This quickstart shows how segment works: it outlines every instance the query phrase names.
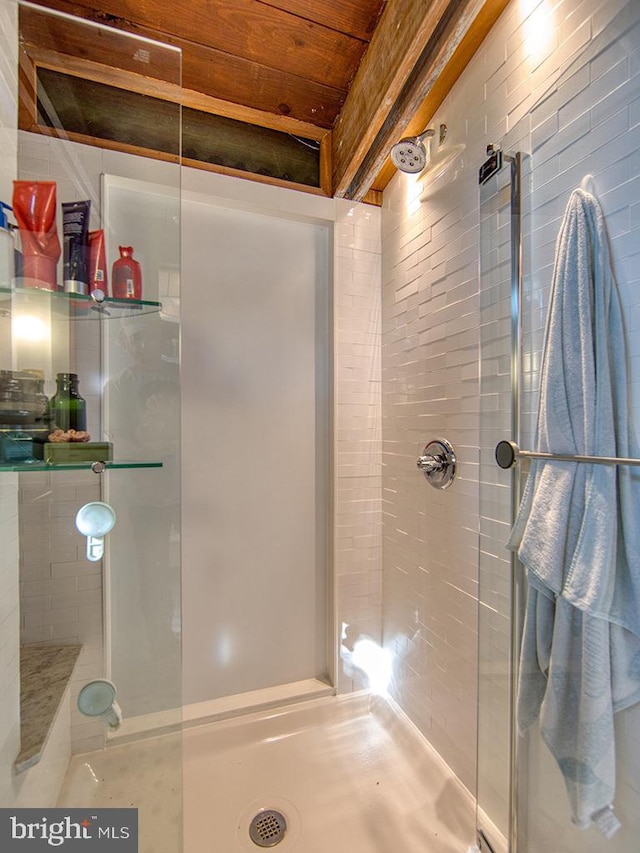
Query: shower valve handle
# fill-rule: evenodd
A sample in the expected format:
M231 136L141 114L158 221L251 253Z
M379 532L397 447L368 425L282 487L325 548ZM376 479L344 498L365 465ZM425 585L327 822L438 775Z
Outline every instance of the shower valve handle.
M456 470L456 457L452 445L445 439L439 438L429 442L425 448L422 456L417 458L417 467L424 473L425 477L434 488L441 489L447 488L454 479Z
M446 462L443 456L433 455L423 455L418 458L417 463L417 467L425 473L429 473L442 470Z

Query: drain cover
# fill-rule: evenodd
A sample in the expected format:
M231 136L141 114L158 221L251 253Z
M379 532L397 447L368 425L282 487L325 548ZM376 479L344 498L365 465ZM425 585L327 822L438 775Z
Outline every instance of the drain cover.
M249 834L252 841L257 845L264 848L273 847L282 841L285 835L287 825L284 816L279 812L275 810L266 810L258 813L252 820L249 829Z

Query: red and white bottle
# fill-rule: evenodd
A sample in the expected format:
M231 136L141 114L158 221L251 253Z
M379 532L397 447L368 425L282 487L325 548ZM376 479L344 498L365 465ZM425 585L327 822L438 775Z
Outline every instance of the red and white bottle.
M133 257L133 247L127 247L119 246L120 258L114 262L112 270L112 293L114 298L121 299L131 299L140 300L142 297L142 280L140 264Z

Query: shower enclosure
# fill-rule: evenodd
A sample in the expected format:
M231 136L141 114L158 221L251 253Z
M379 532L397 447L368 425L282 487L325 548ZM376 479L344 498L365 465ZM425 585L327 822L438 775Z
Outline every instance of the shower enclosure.
M250 821L272 779L273 755L289 755L283 774L295 796L302 756L293 749L318 723L334 733L338 761L329 762L327 789L317 794L314 758L303 784L316 821L297 821L321 845L324 821L361 801L357 764L368 760L369 742L343 700L330 695L364 686L352 656L355 638L376 641L394 662L395 694L421 735L381 701L355 701L381 744L396 734L418 765L399 780L394 800L369 776L384 831L373 835L364 809L364 843L396 844L396 828L409 828L414 848L455 849L472 842L471 795L475 781L479 843L497 853L629 852L637 846L640 712L635 706L617 717L619 833L610 841L571 826L562 780L535 727L521 736L514 722L517 653L526 584L506 548L524 466L511 473L496 467L493 450L501 438L532 448L542 346L556 235L569 194L588 172L605 211L628 324L633 377L640 360L637 260L640 102L637 3L604 3L585 38L499 140L505 166L480 186L480 399L478 404L477 208L469 204L468 135L463 164L405 204L398 182L390 187L381 274L379 211L336 199L284 197L228 187L233 178L180 168L180 114L167 100L151 105L163 121L147 120L153 92L146 90L127 115L127 135L104 145L104 135L122 101L120 69L173 91L180 87L179 51L23 3L20 12L21 125L17 179L56 182L59 202L91 200L91 230L105 230L109 276L120 246L132 246L144 272L142 300L103 302L57 293L4 294L2 370L42 370L50 397L57 373L78 373L92 438L113 447L112 458L66 470L28 462L3 469L2 626L20 627L23 648L72 649L79 661L48 736L58 751L15 773L20 737L18 650L5 654L0 785L2 805L126 806L140 809L141 851L181 851L183 770L190 822L207 844L219 819L234 842L239 816ZM453 488L436 493L415 468L416 453L444 429L460 461ZM115 507L116 521L102 563L91 562L73 519L84 504L100 500ZM105 678L114 682L124 721L113 731L75 709L78 692L87 682ZM47 339L36 352L13 322L21 307L37 305ZM238 722L241 711L302 696L326 697L322 703ZM427 788L421 751L426 737L455 770ZM183 358L188 450L183 472L180 460L178 369ZM221 796L210 810L210 790L232 779L225 769L229 736L237 750L229 807ZM238 714L217 730L204 725L178 733L187 701L190 719ZM334 785L336 767L348 781L350 794L323 811ZM86 122L77 105L112 104ZM188 307L189 339L181 346L179 321ZM187 518L180 518L180 479L187 485ZM180 294L180 272L202 289ZM21 589L6 588L16 557ZM189 228L188 257L181 257L181 229ZM82 57L89 42L98 50L99 62ZM328 737L309 752L326 758ZM190 558L189 578L182 573L181 551ZM284 336L305 333L290 350ZM520 165L519 192L514 192L514 164ZM479 651L478 696L475 703L476 647ZM198 253L215 245L213 261ZM285 251L290 270L278 274Z

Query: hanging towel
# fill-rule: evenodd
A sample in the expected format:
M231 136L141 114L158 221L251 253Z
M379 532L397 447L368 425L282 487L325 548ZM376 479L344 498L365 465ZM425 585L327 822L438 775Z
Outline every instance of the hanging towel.
M526 569L528 596L522 646L517 712L521 732L540 717L541 734L563 773L575 825L586 829L593 821L609 838L620 825L611 810L615 792L614 713L640 700L640 474L629 466L534 460L509 542ZM539 451L561 454L637 457L637 445L629 419L627 392L627 364L621 306L612 270L603 215L598 201L584 190L575 190L570 198L558 238L543 357L536 444Z

